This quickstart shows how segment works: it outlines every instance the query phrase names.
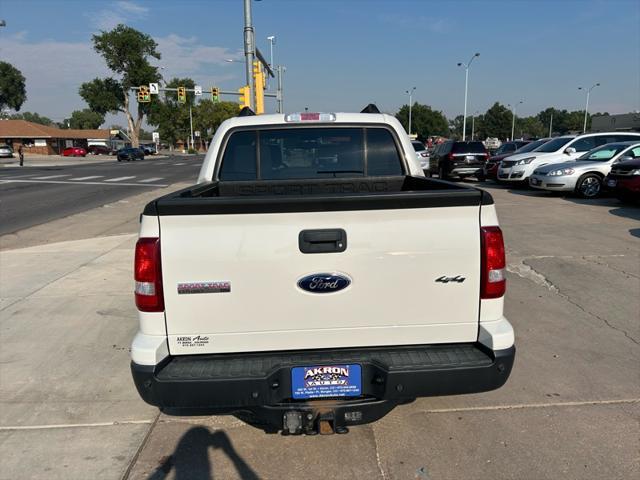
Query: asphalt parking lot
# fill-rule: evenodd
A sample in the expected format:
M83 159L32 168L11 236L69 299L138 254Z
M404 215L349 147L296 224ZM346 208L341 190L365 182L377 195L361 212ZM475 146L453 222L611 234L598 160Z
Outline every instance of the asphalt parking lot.
M422 399L396 409L376 424L352 428L348 435L293 437L266 434L232 417L169 417L140 401L129 375L129 344L138 324L131 293L131 266L137 216L149 192L113 205L106 220L103 207L21 232L28 249L0 241L0 333L0 479L32 478L37 479L258 479L302 478L311 479L529 479L640 478L640 210L607 198L591 201L485 184L494 197L507 246L509 274L505 313L514 326L518 351L511 378L503 389L485 394ZM38 246L38 238L55 238L57 242Z

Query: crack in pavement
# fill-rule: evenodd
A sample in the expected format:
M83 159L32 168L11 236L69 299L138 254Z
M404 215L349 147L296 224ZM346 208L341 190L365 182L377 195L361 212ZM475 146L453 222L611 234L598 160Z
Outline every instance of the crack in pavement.
M537 285L541 286L556 294L560 294L559 289L542 274L538 272L532 267L525 263L525 259L521 259L519 263L511 263L507 265L507 271L515 274L523 278L531 281Z
M519 263L509 263L506 268L508 272L514 273L522 278L532 281L536 285L541 286L554 293L587 314L599 320L613 330L620 332L628 339L639 346L640 342L633 337L625 330L610 323L609 320L585 308L574 300L568 295L560 290L557 286L544 275L536 270L530 265L526 263L526 260L540 258L542 257L526 257L519 259ZM555 258L551 256L543 258ZM575 258L584 258L584 256Z
M379 449L379 445L378 443L374 425L371 426L371 431L373 436L375 451L377 466L381 476L382 480L386 480L387 478L386 474L382 465Z
M640 277L633 273L613 267L605 262L600 262L596 260L603 257L601 256L582 256L581 258L584 260L598 265L605 266L617 272L622 273L629 276L640 279ZM627 256L625 255L617 255L620 256ZM640 259L635 259L639 261Z

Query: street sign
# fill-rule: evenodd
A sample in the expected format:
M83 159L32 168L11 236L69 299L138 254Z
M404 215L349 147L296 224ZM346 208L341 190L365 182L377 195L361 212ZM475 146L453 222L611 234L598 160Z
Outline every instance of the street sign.
M194 92L196 96L201 96L202 94L202 86L198 85L195 85L194 88Z
M194 134L196 137L200 137L200 133L202 132L196 130L195 132L194 130Z
M159 94L159 87L158 83L149 83L149 88L150 94L155 95Z
M152 139L154 143L158 143L160 138L159 133L160 132L152 132Z

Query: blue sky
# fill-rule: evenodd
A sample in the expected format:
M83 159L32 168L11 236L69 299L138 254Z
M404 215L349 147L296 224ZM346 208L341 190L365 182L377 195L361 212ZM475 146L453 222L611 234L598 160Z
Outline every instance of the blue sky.
M571 110L584 108L584 94L576 88L602 82L591 95L590 110L618 113L640 110L640 1L621 1L425 1L265 0L252 2L258 48L268 54L267 35L276 35L275 62L285 64L285 110L354 111L372 101L390 113L408 101L404 91L416 85L415 100L443 111L450 117L463 113L464 71L455 63L468 60L475 51L482 53L470 70L469 112L484 111L494 102L511 103L523 100L518 114L531 115L550 105ZM91 49L91 34L121 22L152 35L159 44L167 77L189 76L206 87L216 84L225 89L236 89L244 83L243 65L224 62L225 58L242 58L242 0L106 1L76 0L1 0L0 16L8 25L0 30L0 57L18 67L27 76L28 100L21 110L36 111L58 120L85 106L76 91L82 82L107 73L100 58Z

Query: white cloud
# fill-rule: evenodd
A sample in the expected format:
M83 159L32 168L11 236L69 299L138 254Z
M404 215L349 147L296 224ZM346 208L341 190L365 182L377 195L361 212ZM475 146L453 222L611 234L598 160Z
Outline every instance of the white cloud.
M4 38L0 48L2 58L18 68L26 78L27 100L20 111L34 111L59 121L68 116L74 110L87 107L79 95L78 90L81 84L96 77L105 77L111 75L103 60L92 48L91 42L69 42L53 40L31 42L23 31L15 35ZM161 71L166 80L175 77L190 77L205 88L215 85L234 90L243 83L244 73L243 64L224 62L225 58L237 58L240 52L223 47L200 43L194 36L189 38L171 34L165 37L156 38L163 59L153 63L166 68Z
M143 15L149 12L149 8L139 5L135 4L134 2L128 1L116 1L116 6L122 10L132 13L132 14Z
M95 12L85 14L90 20L93 26L100 30L109 30L120 24L126 24L130 22L145 19L149 12L148 8L129 1L118 1L114 3L108 3L109 7L101 9Z

